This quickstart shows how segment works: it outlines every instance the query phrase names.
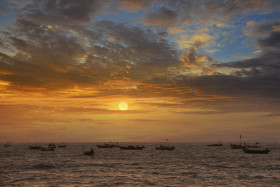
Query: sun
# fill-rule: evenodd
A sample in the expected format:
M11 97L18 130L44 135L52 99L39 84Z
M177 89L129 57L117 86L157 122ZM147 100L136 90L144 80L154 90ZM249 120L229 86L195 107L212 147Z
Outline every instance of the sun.
M122 102L120 103L119 104L119 110L124 111L128 109L128 104L126 102Z

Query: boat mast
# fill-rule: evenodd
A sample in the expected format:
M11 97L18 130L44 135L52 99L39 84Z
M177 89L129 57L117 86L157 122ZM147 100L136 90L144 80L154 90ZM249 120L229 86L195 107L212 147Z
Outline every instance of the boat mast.
M241 141L242 135L240 135L240 146L242 144Z

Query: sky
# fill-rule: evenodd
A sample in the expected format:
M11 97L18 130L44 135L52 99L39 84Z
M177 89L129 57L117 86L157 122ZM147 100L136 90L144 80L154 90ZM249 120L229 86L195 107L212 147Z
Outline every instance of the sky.
M280 4L278 0L171 0L26 0L0 0L0 142L12 141L17 142L105 142L109 141L130 142L162 142L167 138L173 142L238 142L241 133L244 141L280 142Z

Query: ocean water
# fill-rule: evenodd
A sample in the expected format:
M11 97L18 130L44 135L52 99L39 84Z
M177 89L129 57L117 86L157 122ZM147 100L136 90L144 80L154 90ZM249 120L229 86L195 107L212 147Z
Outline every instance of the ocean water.
M53 152L45 152L38 150L30 150L27 144L14 144L10 147L6 148L3 144L0 147L0 185L3 186L262 186L280 186L280 144L274 144L262 145L271 148L270 154L247 154L240 150L232 150L228 143L221 147L208 147L207 144L175 143L176 149L173 151L163 151L155 150L155 146L160 145L157 143L137 143L145 146L145 150L120 150L119 148L105 149L98 149L95 143L68 143L66 148L58 148ZM96 153L92 156L87 156L83 155L83 151L88 150L91 146ZM120 145L129 145L129 143L124 143Z

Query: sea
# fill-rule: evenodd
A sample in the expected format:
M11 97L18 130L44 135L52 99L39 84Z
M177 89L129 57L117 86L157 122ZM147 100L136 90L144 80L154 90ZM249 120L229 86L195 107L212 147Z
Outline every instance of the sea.
M143 145L146 147L142 150L122 150L118 148L97 148L97 143L66 143L67 148L57 148L53 151L30 150L27 143L13 143L11 147L4 147L4 143L0 145L0 186L161 186L250 186L258 186L262 187L269 186L280 186L280 144L264 144L261 146L270 148L271 152L267 154L248 154L239 149L230 149L230 144L225 144L220 147L210 147L205 143L177 143L171 144L176 147L174 151L168 151L156 150L155 147L160 143L120 143L120 145ZM83 155L83 152L88 150L94 148L95 154L91 156ZM41 143L42 146L47 146L47 143Z

